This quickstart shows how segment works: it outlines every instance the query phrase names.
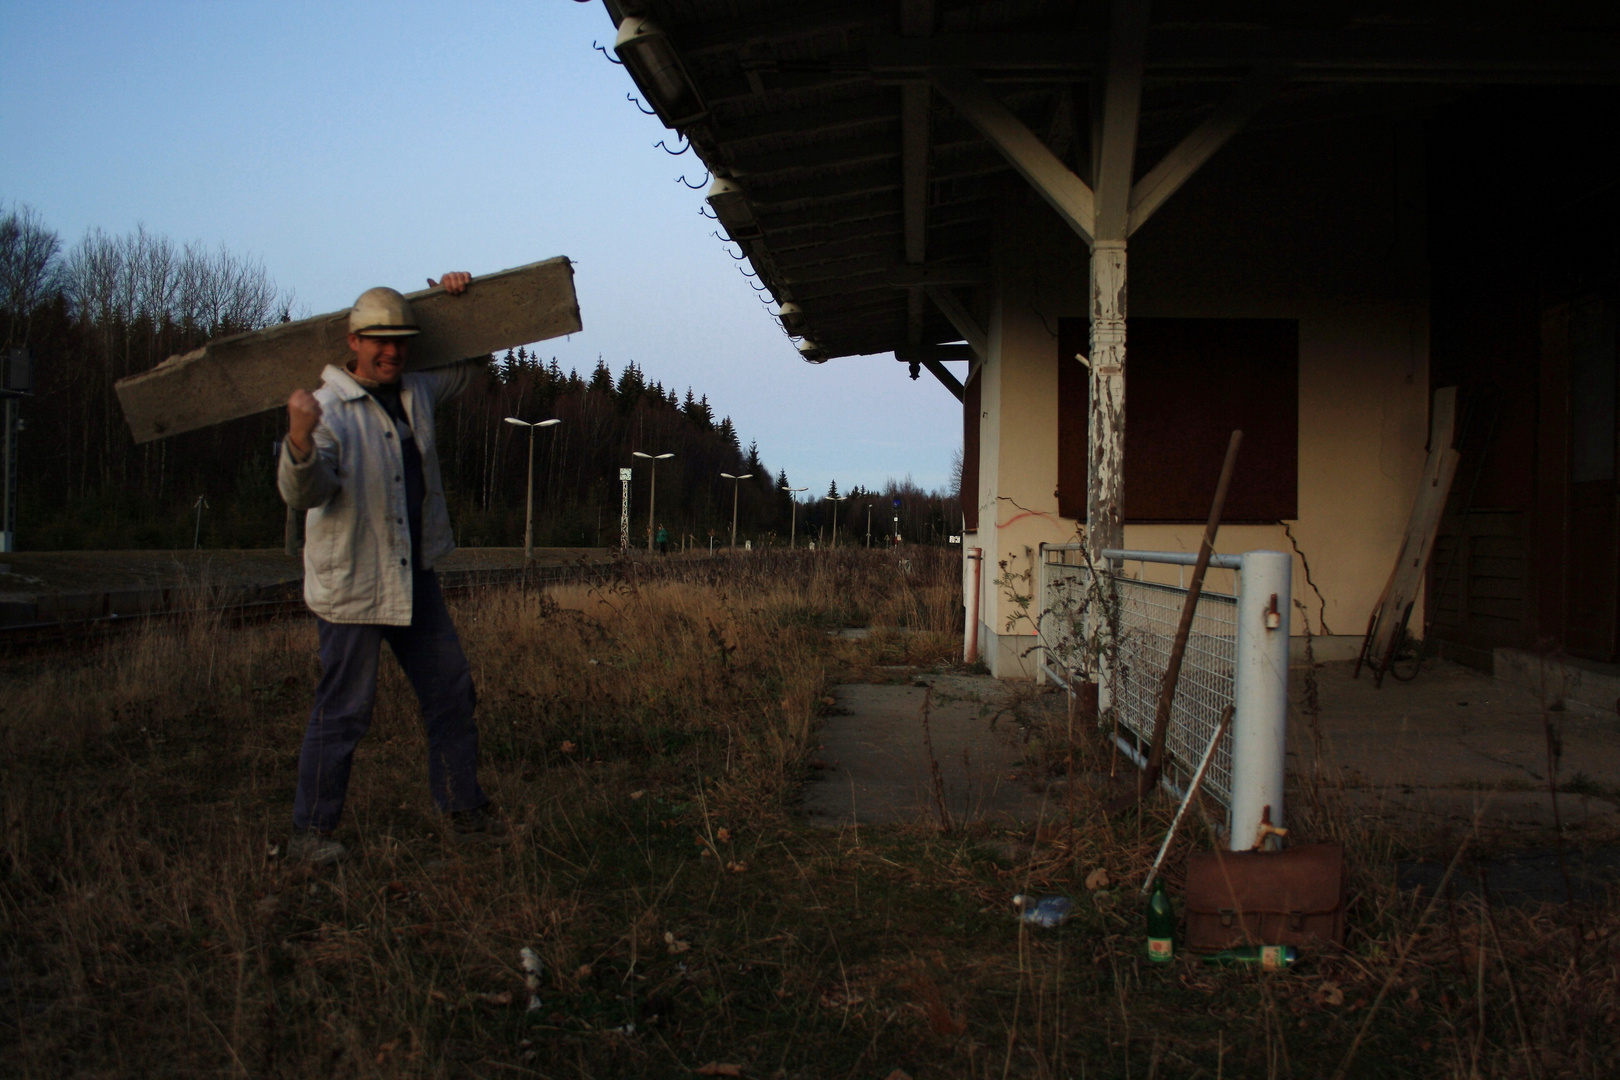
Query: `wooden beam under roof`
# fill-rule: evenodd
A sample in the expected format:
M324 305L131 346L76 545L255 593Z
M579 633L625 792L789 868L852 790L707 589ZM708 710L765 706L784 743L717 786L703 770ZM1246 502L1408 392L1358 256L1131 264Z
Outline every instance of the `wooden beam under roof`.
M727 146L763 139L787 136L813 138L832 133L872 127L891 126L896 122L896 115L884 92L868 84L860 96L836 100L819 105L763 111L756 108L747 114L733 115L717 114L713 125L716 138Z
M898 178L892 170L861 169L847 173L808 180L795 180L761 186L748 192L748 201L756 214L802 210L812 206L846 202L878 194L898 192Z
M762 177L831 168L848 168L888 161L900 156L900 147L890 133L881 133L873 135L802 144L763 153L731 153L732 174L739 179L757 181Z
M904 257L908 263L921 264L925 261L926 249L931 90L926 82L918 81L901 86L901 133L900 142L904 244ZM926 39L934 32L935 6L933 0L900 0L901 36L914 39ZM920 314L915 309L908 315L912 331L920 327ZM913 309L920 305L920 297L914 297Z
M772 248L790 249L819 243L819 237L835 240L859 234L862 229L881 229L887 232L898 232L902 226L900 199L897 194L871 197L864 206L845 206L840 208L844 216L825 220L809 219L796 215L779 215L763 212L756 214ZM992 205L988 195L976 199L934 203L930 209L930 233L954 226L987 225L991 215Z
M756 218L769 239L781 234L813 229L858 226L862 223L892 217L897 223L902 208L898 190L892 188L884 191L870 193L845 201L838 206L836 214L810 219L789 210L780 211L767 206L755 206Z
M943 365L940 359L924 350L918 350L914 355L915 359L907 359L903 362L915 363L926 369L960 402L964 400L965 389L961 381ZM901 359L899 350L896 350L896 358Z
M828 262L857 257L891 259L901 233L897 223L882 220L848 230L839 240L821 238L795 245L775 242L773 237L770 246L777 259L785 265L801 265Z
M871 3L856 0L839 4L802 4L780 9L769 18L740 23L733 19L723 19L678 30L673 39L684 56L696 57L711 54L727 54L745 46L769 45L810 36L823 36L845 30L863 28L872 22L876 14Z
M925 259L930 134L929 121L931 90L926 82L912 82L901 87L901 135L899 148L902 173L902 201L904 221L904 253L907 262L920 263Z
M924 286L926 293L977 356L981 359L989 357L988 336L979 322L950 289L942 285Z
M1096 164L1095 219L1090 235L1097 240L1124 241L1128 235L1129 203L1132 186L1143 78L1143 59L1147 28L1147 0L1115 0L1108 55L1108 66L1104 87Z
M927 277L915 274L916 268L901 266L888 269L813 282L792 284L795 297L801 302L833 298L841 295L869 291L889 291L927 283ZM988 281L988 272L983 266L953 273L938 273L936 277L952 284L981 285Z
M941 361L964 362L973 363L977 359L969 346L958 343L940 343L896 348L894 352L896 359L903 362L921 361L927 356Z
M826 282L852 281L866 277L880 277L893 288L951 285L984 285L990 280L990 267L978 262L918 264L876 261L866 257L808 266L801 269L778 265L785 283L800 291L806 286Z
M1130 192L1127 233L1134 233L1177 190L1263 107L1272 100L1287 82L1289 69L1279 66L1268 66L1255 72L1219 108L1165 155L1151 170L1133 185Z
M1620 32L1614 28L1577 31L1485 31L1432 27L1385 27L1327 31L1182 26L1153 29L1144 63L1148 74L1240 80L1258 65L1290 64L1300 81L1507 83L1612 83L1620 80ZM1106 34L1020 31L939 35L923 41L885 34L867 38L865 46L872 75L880 79L917 79L938 68L967 68L990 80L998 75L1025 81L1073 82L1105 67Z
M1072 172L1056 155L971 72L963 68L935 69L932 74L934 84L957 112L976 126L986 138L1076 232L1089 242L1093 232L1096 215L1094 194L1089 186Z

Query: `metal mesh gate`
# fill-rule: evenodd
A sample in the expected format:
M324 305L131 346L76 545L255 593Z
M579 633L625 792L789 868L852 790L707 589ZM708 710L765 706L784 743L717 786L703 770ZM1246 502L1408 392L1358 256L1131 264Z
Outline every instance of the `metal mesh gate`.
M1124 748L1134 754L1144 750L1151 738L1160 687L1187 593L1185 588L1104 572L1094 580L1089 568L1068 561L1076 549L1067 545L1047 548L1041 567L1041 633L1044 673L1065 685L1081 675L1093 675L1102 686L1105 710L1115 708L1120 728L1132 737ZM1237 629L1236 596L1206 591L1200 595L1178 682L1166 740L1165 773L1175 786L1183 786L1196 768L1227 704L1233 703ZM1231 805L1231 731L1222 739L1203 782L1203 790L1224 805ZM1105 646L1109 611L1117 613L1117 648L1110 657Z

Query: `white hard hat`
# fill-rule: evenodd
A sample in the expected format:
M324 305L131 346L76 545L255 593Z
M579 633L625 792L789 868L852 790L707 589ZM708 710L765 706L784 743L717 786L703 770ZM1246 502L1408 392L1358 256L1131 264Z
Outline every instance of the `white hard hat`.
M418 335L420 331L409 304L401 293L389 287L377 287L360 294L349 314L349 333L372 337L402 337Z

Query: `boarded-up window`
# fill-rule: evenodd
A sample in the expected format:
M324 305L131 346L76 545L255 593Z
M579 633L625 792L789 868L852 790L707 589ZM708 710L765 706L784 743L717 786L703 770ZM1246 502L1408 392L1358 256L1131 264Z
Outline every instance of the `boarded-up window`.
M1075 357L1089 354L1089 322L1084 319L1064 318L1059 321L1059 352L1058 395L1059 399L1058 492L1059 511L1062 516L1084 522L1087 515L1089 372Z
M977 531L979 522L980 430L982 408L981 381L979 370L974 370L965 384L963 398L963 461L960 498L965 531Z
M1127 332L1125 490L1125 519L1133 523L1205 521L1231 430L1243 429L1244 440L1223 517L1227 522L1270 522L1297 517L1298 449L1298 326L1295 320L1223 319L1129 319ZM1080 319L1063 319L1059 336L1059 502L1062 515L1084 520L1086 503L1088 372L1072 357L1087 350L1087 322Z

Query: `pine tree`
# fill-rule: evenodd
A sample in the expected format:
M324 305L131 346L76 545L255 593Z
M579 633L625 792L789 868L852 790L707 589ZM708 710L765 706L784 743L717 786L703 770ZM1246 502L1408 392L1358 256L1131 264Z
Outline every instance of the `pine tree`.
M591 378L588 389L592 392L601 394L611 398L614 393L614 381L611 371L599 355L598 361Z
M629 361L618 379L616 391L620 398L627 404L633 404L641 395L646 388L643 374L638 365L633 361Z
M830 484L826 498L834 499L839 497L839 493L835 479Z
M682 410L689 421L700 430L706 431L712 429L713 425L712 413L706 395L694 400L693 391L689 387Z

